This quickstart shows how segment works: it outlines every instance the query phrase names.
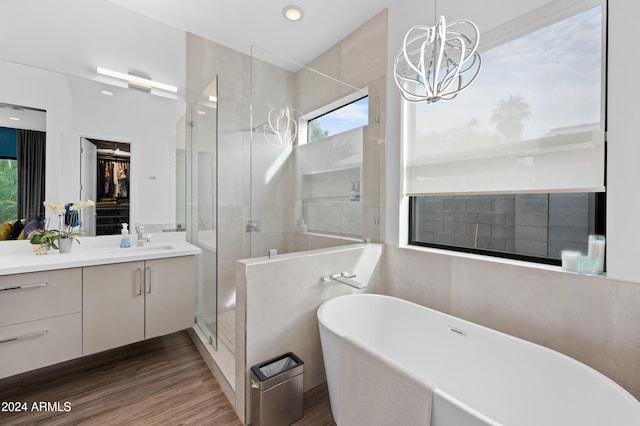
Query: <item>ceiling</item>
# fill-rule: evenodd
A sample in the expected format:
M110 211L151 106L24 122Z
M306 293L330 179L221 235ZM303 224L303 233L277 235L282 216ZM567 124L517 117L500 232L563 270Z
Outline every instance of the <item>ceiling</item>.
M390 6L400 0L280 0L276 1L254 0L179 0L108 0L113 3L132 10L161 22L248 54L253 44L300 64L306 64L342 39L385 8ZM287 21L282 14L282 8L292 4L299 6L305 11L302 20L295 22Z
M149 76L154 80L178 86L179 90L176 99L184 99L185 90L187 49L184 36L188 32L249 55L253 45L299 64L307 64L380 12L403 0L325 0L321 1L305 0L226 0L3 0L0 16L0 59L108 84L116 84L113 78L105 78L95 73L98 66L122 72ZM295 22L287 21L282 14L283 7L294 3L304 10L303 20Z

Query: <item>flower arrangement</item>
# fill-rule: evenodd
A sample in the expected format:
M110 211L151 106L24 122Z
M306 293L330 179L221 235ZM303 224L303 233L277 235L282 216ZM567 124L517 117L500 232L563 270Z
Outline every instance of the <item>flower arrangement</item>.
M81 225L80 214L80 210L86 207L94 206L96 204L91 200L82 200L73 203L69 203L64 206L64 225L60 229L61 238L68 238L82 235L79 229ZM79 230L76 231L76 226Z
M58 202L46 201L43 204L46 209L58 217L58 229L56 232L54 240L61 239L72 238L79 242L79 241L76 237L82 235L79 229L81 224L80 217L80 210L86 207L94 206L96 204L91 200L82 200L73 203L63 204ZM48 218L45 230L40 232L51 232L53 231L48 231L50 218ZM54 244L50 244L55 248L57 248Z

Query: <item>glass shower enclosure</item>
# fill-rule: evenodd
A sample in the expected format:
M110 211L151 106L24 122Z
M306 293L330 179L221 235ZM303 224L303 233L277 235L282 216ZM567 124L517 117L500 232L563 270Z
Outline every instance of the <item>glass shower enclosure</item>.
M197 98L190 108L190 121L191 143L187 157L190 164L186 168L191 172L187 179L190 183L190 200L187 213L190 217L189 241L201 249L202 253L198 260L196 325L215 350L218 346L217 325L217 180L217 140L218 134L217 111L217 76Z

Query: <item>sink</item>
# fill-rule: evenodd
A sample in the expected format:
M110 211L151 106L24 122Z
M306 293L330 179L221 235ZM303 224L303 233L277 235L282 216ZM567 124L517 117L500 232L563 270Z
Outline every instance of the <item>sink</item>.
M170 244L146 244L148 245L138 246L132 245L131 247L125 248L121 248L115 249L110 251L110 253L115 253L122 254L134 252L163 251L167 251L174 250L174 247Z

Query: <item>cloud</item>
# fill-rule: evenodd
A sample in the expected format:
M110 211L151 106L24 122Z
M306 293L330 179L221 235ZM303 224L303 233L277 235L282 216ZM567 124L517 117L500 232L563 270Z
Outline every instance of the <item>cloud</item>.
M532 115L524 123L524 138L536 138L547 134L550 129L597 122L600 118L601 109L602 59L602 8L598 6L482 53L483 67L476 82L452 102L442 102L430 105L415 105L417 132L420 136L437 132L447 132L465 127L471 118L477 119L477 133L496 131L491 121L492 112L499 102L513 96L521 96L528 105Z

